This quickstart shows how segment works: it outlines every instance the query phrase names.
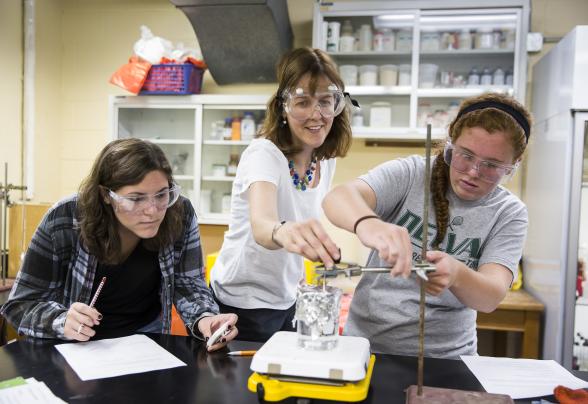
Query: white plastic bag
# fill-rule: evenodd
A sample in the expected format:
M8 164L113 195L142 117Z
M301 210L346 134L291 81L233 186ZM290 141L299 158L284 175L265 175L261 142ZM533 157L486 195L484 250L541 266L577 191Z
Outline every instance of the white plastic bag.
M159 64L163 57L170 58L172 50L172 44L171 42L160 37L154 36L150 29L146 26L142 25L140 28L141 32L141 38L135 44L133 49L135 54L153 64Z

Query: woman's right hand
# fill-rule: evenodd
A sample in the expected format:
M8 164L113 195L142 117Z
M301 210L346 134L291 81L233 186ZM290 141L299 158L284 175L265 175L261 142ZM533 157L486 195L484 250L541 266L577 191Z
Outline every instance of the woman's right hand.
M101 323L102 315L95 309L83 303L77 302L71 305L67 313L64 328L64 333L65 337L71 340L83 341L87 341L96 334L92 327Z
M412 246L409 234L406 228L393 224L385 222L377 218L370 218L359 223L356 229L356 233L361 242L366 246L377 250L380 258L392 266L390 273L393 276L401 275L406 278L410 277L412 266Z
M338 247L328 235L319 221L315 219L311 219L303 222L285 222L274 234L274 240L285 249L289 252L301 255L312 261L320 261L327 267L332 267L336 260L340 260L340 252Z

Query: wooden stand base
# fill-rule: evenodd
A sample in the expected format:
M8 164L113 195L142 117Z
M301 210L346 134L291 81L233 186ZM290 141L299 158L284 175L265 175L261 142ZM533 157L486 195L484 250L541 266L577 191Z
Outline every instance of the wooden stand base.
M406 391L406 403L409 404L504 404L510 404L514 403L511 397L507 395L495 394L482 392L468 391L440 388L423 386L421 396L417 396L417 385L411 385Z

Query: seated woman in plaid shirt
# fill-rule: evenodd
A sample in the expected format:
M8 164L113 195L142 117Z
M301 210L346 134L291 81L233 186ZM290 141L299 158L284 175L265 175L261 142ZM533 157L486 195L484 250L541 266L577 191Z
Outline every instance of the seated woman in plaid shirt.
M58 202L45 216L34 235L8 300L0 311L21 335L45 338L56 338L86 341L92 338L113 337L141 332L170 333L172 303L193 335L198 338L206 338L227 321L230 331L220 342L211 346L209 350L219 349L237 335L235 314L221 314L204 280L202 255L198 227L191 202L180 196L180 189L174 182L170 165L159 146L139 139L121 139L109 143L98 156L89 175L82 184L78 194ZM90 301L103 277L107 278L94 307L90 307Z

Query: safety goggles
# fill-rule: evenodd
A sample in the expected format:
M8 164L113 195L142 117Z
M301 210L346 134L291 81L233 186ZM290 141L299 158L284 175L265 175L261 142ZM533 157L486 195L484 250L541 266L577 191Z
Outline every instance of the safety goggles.
M151 195L143 195L141 194L129 196L123 196L119 195L113 191L109 189L109 197L115 202L117 209L130 214L140 215L147 209L153 206L160 211L165 210L175 204L179 197L181 189L179 185L174 184L171 188Z
M518 163L511 165L501 164L493 161L483 160L464 149L449 142L447 142L444 149L444 161L450 166L460 173L467 173L474 167L483 181L491 183L496 183L510 179L518 167Z
M334 85L330 85L327 91L310 94L300 87L292 90L285 90L282 95L285 110L288 115L297 120L302 121L310 119L313 115L315 110L319 110L320 115L324 118L332 118L340 114L345 108L345 94Z

